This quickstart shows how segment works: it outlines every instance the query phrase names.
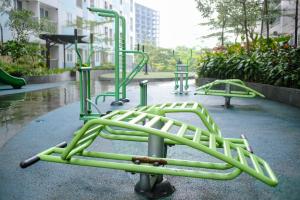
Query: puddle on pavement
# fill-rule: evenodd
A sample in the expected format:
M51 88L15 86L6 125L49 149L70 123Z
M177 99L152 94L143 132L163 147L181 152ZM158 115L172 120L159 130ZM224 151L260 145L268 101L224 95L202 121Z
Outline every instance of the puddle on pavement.
M60 87L53 88L30 92L10 95L0 96L0 148L11 138L16 134L28 123L42 115L51 111L58 108L74 102L79 101L79 87L77 82L71 82ZM111 90L112 83L108 82L100 82L96 81L98 82L94 82L94 86L91 90L92 95L99 93L100 91L104 91ZM38 123L43 123L43 121L35 121Z

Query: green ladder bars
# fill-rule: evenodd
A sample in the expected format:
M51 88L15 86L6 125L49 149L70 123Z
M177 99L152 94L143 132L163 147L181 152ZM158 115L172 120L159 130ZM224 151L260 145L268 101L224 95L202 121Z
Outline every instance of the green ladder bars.
M230 107L230 101L231 97L250 98L254 98L258 96L264 98L265 98L265 96L257 91L251 88L246 86L244 82L238 79L229 79L225 80L216 80L212 82L199 87L196 90L195 95L204 95L221 96L225 97L225 107ZM240 90L233 90L232 87L236 87ZM217 88L221 88L219 87L224 87L224 89L214 89Z
M243 171L270 186L276 186L278 181L274 173L266 161L242 147L216 134L182 122L159 115L129 110L118 110L100 118L88 121L81 129L77 131L71 142L65 148L65 144L50 148L21 163L21 167L26 167L40 160L44 161L75 165L123 170L128 172L161 175L183 176L188 177L219 180L230 180L238 177ZM156 157L110 153L104 152L95 152L86 150L94 141L97 137L114 140L121 140L141 142L146 142L151 135L163 138L164 145L184 145L215 158L220 162L208 162L173 159L165 158L167 153L161 157ZM108 126L113 127L118 130L127 130L132 133L128 136L111 133L105 129ZM175 167L189 167L189 169L177 168ZM175 133L169 130L178 130ZM158 129L156 124L161 124ZM231 172L224 171L231 169ZM105 160L97 160L99 158ZM138 134L143 133L143 136Z
M114 51L115 73L115 87L113 92L105 92L98 95L95 100L95 103L98 104L98 100L102 97L104 102L106 96L111 96L115 97L115 101L112 102L111 105L121 106L125 102L129 102L129 99L127 99L126 88L127 86L148 61L150 57L145 53L141 51L130 50L126 50L126 21L125 17L119 15L117 11L97 8L87 8L92 12L93 12L102 17L114 18L114 26L115 30L114 37ZM126 54L136 54L142 57L139 63L133 69L127 77L126 71ZM122 66L121 83L120 80L120 62L119 58L120 52L122 59ZM121 31L122 29L121 36L121 51L120 48L120 20L122 26ZM120 99L120 93L123 96Z
M175 84L174 93L177 94L181 94L188 93L189 86L188 82L189 76L189 66L191 65L192 59L192 49L190 52L190 58L188 59L186 64L183 64L179 57L178 59L175 54L175 52L173 49L173 56L176 61L176 69L174 73L175 77Z

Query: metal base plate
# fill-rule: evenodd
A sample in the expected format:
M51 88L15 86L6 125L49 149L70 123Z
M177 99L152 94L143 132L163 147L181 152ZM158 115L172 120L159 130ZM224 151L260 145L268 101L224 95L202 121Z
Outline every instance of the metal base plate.
M171 185L171 184L167 179L163 179L163 181L159 183L156 183L150 191L146 191L142 189L139 181L135 186L135 192L149 199L157 199L169 196L175 192L175 187Z
M130 100L126 98L123 98L119 100L123 102L125 103L130 102Z
M111 106L123 106L124 103L121 101L113 101L111 104Z

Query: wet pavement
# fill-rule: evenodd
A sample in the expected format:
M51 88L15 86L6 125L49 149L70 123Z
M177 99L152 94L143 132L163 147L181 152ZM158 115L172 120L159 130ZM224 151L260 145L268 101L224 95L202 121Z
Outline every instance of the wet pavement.
M58 83L26 85L22 89L14 90L9 87L1 86L0 91L0 148L12 137L24 127L28 123L40 116L53 110L58 108L69 104L79 100L79 87L78 83L74 82L62 82ZM100 83L101 82L94 82L95 87L93 87L91 91L93 95L98 93L112 88L112 84L108 81ZM11 93L15 92L15 94Z
M0 200L21 199L48 200L56 199L144 199L135 193L133 189L138 179L138 175L113 170L65 165L52 163L40 162L26 169L22 169L18 166L20 161L63 141L70 141L74 132L83 124L79 119L79 108L78 97L76 93L77 85L70 86L67 93L75 95L64 99L64 87L54 88L36 96L32 94L26 93L24 98L20 97L21 101L17 100L7 100L6 113L20 113L16 110L23 109L20 115L12 114L5 114L10 117L11 128L19 123L16 118L23 119L23 124L16 134L11 135L9 140L0 149ZM241 133L246 135L255 152L267 161L275 172L279 180L278 186L273 188L266 185L244 173L234 180L228 181L219 181L167 176L170 181L176 188L175 194L165 199L281 199L299 199L300 171L300 109L264 99L242 99L236 98L232 99L233 108L227 109L221 106L224 102L224 98L220 97L185 95L172 95L173 82L167 83L149 83L148 100L149 104L155 103L193 101L198 101L205 106L221 129L224 137L239 137ZM105 140L98 138L90 149L96 151L117 152L146 155L146 144ZM194 160L201 160L210 159L205 155L183 147L174 147L169 149L168 156L172 158L182 158ZM139 90L136 82L127 90L131 102L120 108L124 109L136 106L139 100ZM189 114L171 115L169 116L198 125L200 120ZM96 83L94 93L107 90L112 85L108 84L106 86ZM101 104L100 109L104 111L116 109L110 106L109 100ZM4 128L6 123L1 123L1 132ZM37 113L34 117L27 113ZM51 105L45 105L49 101ZM28 121L24 120L28 116Z

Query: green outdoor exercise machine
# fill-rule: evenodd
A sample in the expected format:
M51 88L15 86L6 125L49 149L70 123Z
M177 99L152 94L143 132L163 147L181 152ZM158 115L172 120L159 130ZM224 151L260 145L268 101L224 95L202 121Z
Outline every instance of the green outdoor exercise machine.
M127 99L126 89L127 85L131 82L134 77L143 67L149 60L149 56L145 52L133 50L126 50L126 21L125 17L119 15L117 11L97 8L89 8L90 11L97 14L98 16L110 18L114 19L114 53L115 75L115 84L113 92L106 92L99 94L96 98L95 102L97 105L99 98L103 97L103 101L105 101L105 97L112 96L116 99L110 105L122 106L124 102L129 102L129 99ZM128 54L140 55L141 59L138 63L133 69L127 77L126 70L126 55ZM121 78L120 75L120 60L119 58L121 52L121 62L122 66L121 71ZM120 36L120 24L122 25L121 32L121 39Z
M130 110L118 110L102 115L99 110L98 113L92 113L91 108L94 104L90 101L90 91L83 88L90 88L81 86L80 96L81 101L84 102L83 107L87 109L86 122L74 135L72 139L69 143L63 142L40 153L20 163L21 168L25 168L39 161L53 162L63 164L121 170L132 173L140 173L140 178L135 187L136 192L150 198L158 198L170 195L176 190L166 179L163 175L179 176L217 180L231 180L237 177L244 172L270 186L276 186L278 183L276 176L267 162L253 152L246 137L242 135L241 138L227 138L223 137L219 127L201 104L194 102L168 103L152 105L147 105L147 81L140 82L141 95L139 106ZM106 152L93 151L89 148L94 142L98 138L128 142L141 142L148 143L148 151L147 155L135 155ZM192 160L168 158L168 147L176 148L177 144L194 150L199 153L200 158L203 154L215 159L201 160ZM204 128L200 128L182 121L166 117L168 113L193 113L198 116L202 123ZM89 85L89 67L81 67L80 84ZM91 35L90 40L90 52L92 52L93 37Z
M104 116L90 120L79 130L75 133L73 138L68 145L65 142L44 151L20 163L21 168L25 168L39 161L39 160L64 164L113 169L134 173L140 173L140 179L135 186L135 191L149 198L156 198L168 196L174 192L174 188L162 175L167 175L219 180L231 180L237 177L244 172L270 186L276 186L278 183L276 176L267 162L260 157L253 153L248 141L243 135L241 138L227 138L223 137L219 128L207 111L202 105L194 102L185 102L181 103L166 103L157 105L143 106L138 107L131 110L116 110ZM148 142L148 156L138 155L123 154L108 152L96 152L87 149L98 138L113 140L136 142ZM196 161L180 159L167 158L167 148L179 145L198 151L200 155L205 154L219 161ZM181 121L165 117L169 113L182 113L184 112L193 113L198 116L207 130L195 126Z
M93 43L93 34L90 34L89 49L89 53L86 65L84 67L82 57L79 51L78 46L78 38L77 29L74 29L74 39L75 49L77 56L77 60L79 65L78 70L79 74L80 104L80 120L87 121L103 115L99 109L95 106L94 106L97 110L97 113L93 112L92 113L92 108L94 104L91 99L91 84L90 73L92 69L90 66L91 62L92 55L94 54Z
M231 97L250 98L254 98L258 96L264 98L265 96L257 91L251 88L246 86L244 82L238 79L229 79L225 80L216 80L212 82L199 87L196 90L195 95L204 95L221 96L225 97L225 106L226 108L230 107L230 103Z
M189 66L191 65L192 59L192 49L190 52L190 56L188 60L187 59L186 64L183 63L180 58L176 57L175 52L173 49L173 56L176 61L176 68L174 73L175 77L175 88L174 93L179 94L187 94L188 92L189 86L188 82L189 76Z

